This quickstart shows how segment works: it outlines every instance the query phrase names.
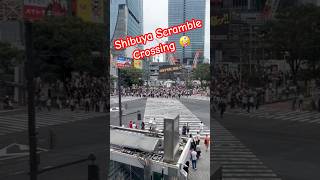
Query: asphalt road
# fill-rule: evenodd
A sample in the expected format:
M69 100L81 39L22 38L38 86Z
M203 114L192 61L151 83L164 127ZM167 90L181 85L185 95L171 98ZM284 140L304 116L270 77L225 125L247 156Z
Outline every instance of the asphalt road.
M130 115L124 116L123 117L122 122L126 127L132 119L135 123L137 119L137 114L132 112L136 112L139 110L142 118L144 117L144 113L146 104L146 98L144 98L142 99L132 101L124 102L122 105L123 108L125 103L126 105L127 103L127 109L122 112L123 115L128 114ZM120 126L119 125L119 111L113 111L115 112L110 112L110 125ZM114 107L118 107L118 104L112 104L111 103L110 108ZM129 113L133 113L134 114L129 114Z
M223 120L215 115L216 119L227 129L252 151L260 159L280 177L285 180L320 180L320 158L319 154L320 150L320 126L303 122L281 121L281 120L261 118L252 118L245 116L226 114Z
M185 106L196 116L207 126L210 127L210 101L196 100L189 99L183 98L182 99L181 97L180 102Z
M38 129L38 146L49 151L45 152L40 153L40 160L39 169L49 167L55 166L86 158L87 158L90 153L96 154L97 159L95 163L99 166L100 172L100 179L106 179L107 177L106 159L107 151L106 141L107 133L107 128L106 124L107 116L79 121L46 127ZM0 160L0 180L15 180L28 179L29 164L27 156L10 159ZM87 175L89 162L85 162L83 163L46 172L38 176L38 179L43 180L68 180L72 179L83 180L87 180L88 176ZM27 131L16 133L12 133L4 136L0 136L0 149L12 143L28 144L28 140ZM54 149L49 150L48 142L48 131L49 127L53 131L56 136L56 141Z

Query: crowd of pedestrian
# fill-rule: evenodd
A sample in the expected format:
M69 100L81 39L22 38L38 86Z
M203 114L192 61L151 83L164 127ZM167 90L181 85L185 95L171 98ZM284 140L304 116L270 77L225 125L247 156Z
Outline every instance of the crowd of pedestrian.
M94 77L85 73L81 74L75 74L70 78L66 78L64 82L58 80L54 83L49 84L45 88L40 79L38 81L35 96L37 108L40 112L44 108L51 112L52 107L59 109L68 108L72 111L79 109L83 109L87 112L91 111L100 112L105 112L107 111L106 107L109 94L106 93L107 84L105 83L106 79L103 77Z
M197 95L208 95L205 89L200 87L201 86L193 86L195 87L188 89L186 86L180 85L176 86L174 86L166 87L165 86L151 87L142 86L123 88L122 91L122 96L144 97L155 98L179 98L183 96L188 97L186 96Z
M298 85L294 86L292 84L292 77L289 73L285 73L281 71L274 73L270 71L263 71L260 75L259 82L254 83L252 82L249 83L248 78L245 80L241 77L239 73L235 72L229 72L222 68L218 68L214 71L215 73L213 80L212 99L214 111L219 112L222 118L225 111L226 111L227 107L231 109L235 108L239 108L249 112L259 109L260 105L266 103L266 101L271 99L276 101L284 99L288 100L289 98L293 98L292 109L294 110L297 108L302 109L304 100L303 91ZM313 100L314 110L317 106L320 112L320 98L318 98L318 103L317 100ZM273 97L279 98L274 100ZM275 84L276 88L273 88Z

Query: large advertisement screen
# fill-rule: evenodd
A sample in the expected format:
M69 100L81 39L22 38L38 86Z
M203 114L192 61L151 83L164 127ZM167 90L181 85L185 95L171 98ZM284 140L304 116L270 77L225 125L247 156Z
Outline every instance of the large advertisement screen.
M68 11L68 1L66 0L36 0L38 1L32 0L24 0L23 11L23 15L24 19L30 20L32 20L30 21L39 20L46 16L63 16L67 15Z

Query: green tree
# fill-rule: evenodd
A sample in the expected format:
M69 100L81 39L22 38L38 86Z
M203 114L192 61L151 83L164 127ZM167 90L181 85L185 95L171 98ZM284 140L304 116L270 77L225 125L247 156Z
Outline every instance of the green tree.
M210 64L198 64L196 68L193 70L192 75L194 80L199 80L201 84L202 87L203 85L203 81L207 81L206 82L210 81Z
M101 58L94 56L91 52L103 52L102 47L104 31L102 25L84 22L80 19L75 17L48 17L41 21L35 23L34 26L33 36L34 42L34 57L36 65L39 69L36 71L37 75L42 76L47 81L51 81L57 79L64 79L69 76L72 71L85 71L97 75L102 75L105 70Z
M11 81L13 80L14 66L17 64L22 62L23 58L23 52L15 47L7 43L1 42L0 43L0 81ZM8 77L12 77L13 78L8 78Z
M128 87L130 87L134 84L138 85L142 85L143 84L142 77L143 71L141 69L131 68L123 68L125 69L121 69L121 85Z
M319 51L319 40L320 36L319 32L320 26L320 13L319 8L313 5L305 5L301 6L297 6L288 8L282 11L277 14L276 19L271 22L266 24L267 34L267 39L272 50L280 60L281 58L286 57L287 62L290 66L291 72L293 76L294 83L297 83L297 76L301 70L301 65L307 60L308 63L312 62L313 65L318 64Z

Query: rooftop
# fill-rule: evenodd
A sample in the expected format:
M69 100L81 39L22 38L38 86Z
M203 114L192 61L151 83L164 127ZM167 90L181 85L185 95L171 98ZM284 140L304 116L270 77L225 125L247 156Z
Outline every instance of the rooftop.
M168 172L168 168L179 170L182 163L185 163L190 148L191 140L188 138L180 137L179 142L179 147L176 156L175 160L171 162L165 162L164 159L164 146L163 148L164 135L163 133L153 132L146 130L142 130L126 128L121 127L117 126L110 126L110 156L111 160L127 164L134 166L143 168L143 165L141 164L141 160L145 160L147 159L151 161L152 171L161 173L164 168L164 173Z

